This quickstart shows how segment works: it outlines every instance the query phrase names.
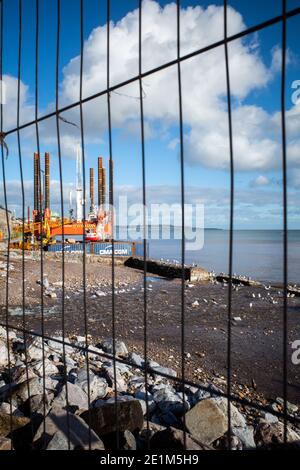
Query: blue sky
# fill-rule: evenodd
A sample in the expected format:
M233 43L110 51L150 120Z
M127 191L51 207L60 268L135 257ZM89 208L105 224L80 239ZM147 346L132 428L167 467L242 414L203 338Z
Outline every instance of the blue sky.
M234 111L233 132L237 143L235 149L236 177L236 203L235 228L282 228L280 146L280 127L278 123L280 107L280 67L281 25L278 24L229 46L230 65L232 73L232 100ZM220 49L201 59L197 58L182 64L186 198L187 202L201 201L205 204L206 226L224 228L228 227L229 163L226 154L226 97L224 90L224 49ZM169 72L165 71L143 80L146 135L146 175L148 200L156 202L180 202L180 183L178 111L176 67ZM112 99L113 149L116 194L128 194L130 200L139 202L141 198L141 151L139 117L138 87L137 82L129 88L118 90L130 98L113 94ZM288 124L289 202L289 228L300 228L299 196L300 180L299 134L300 104L294 106L291 100L291 84L300 78L299 30L300 15L287 21L288 60L286 83L286 105ZM176 57L176 27L171 2L159 1L160 9L155 9L155 2L147 0L143 6L143 20L147 33L143 38L144 70ZM107 66L103 57L106 17L106 1L84 0L84 28L86 65L84 79L84 96L102 89ZM80 51L79 1L61 0L60 99L61 104L75 101L78 94L78 55ZM136 16L128 17L128 13L137 10L137 0L119 1L111 1L112 40L115 50L115 61L112 67L112 82L116 83L137 72L137 41ZM55 67L57 14L55 1L40 1L39 68L39 112L43 114L52 109L55 98ZM222 37L223 32L220 21L223 1L181 1L182 26L182 50L188 52ZM24 100L21 114L23 123L33 116L35 68L35 0L23 0L23 37L21 80L24 87ZM18 51L18 0L4 1L4 43L3 74L11 78L10 94L4 113L8 128L14 127L13 110L15 103ZM106 99L102 98L88 106L84 106L86 139L86 167L95 166L98 154L108 158L108 144ZM281 1L264 2L245 0L232 0L228 23L229 30L237 32L281 13ZM63 146L62 144L65 198L75 180L75 154L72 147L79 138L77 130L62 122ZM20 207L19 171L16 134L7 138L11 153L6 163L6 176L9 183L9 204L18 211ZM26 203L32 205L32 153L36 148L34 128L21 133L24 176L26 183ZM52 180L58 181L57 143L53 119L41 125L41 151L51 151ZM63 116L78 123L78 110ZM57 188L54 181L52 190L53 204L57 208ZM288 0L288 9L300 6L300 0Z

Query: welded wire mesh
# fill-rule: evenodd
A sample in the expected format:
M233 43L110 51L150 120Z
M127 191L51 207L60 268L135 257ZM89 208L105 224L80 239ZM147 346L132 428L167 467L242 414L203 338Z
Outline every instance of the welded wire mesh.
M176 66L178 82L178 119L180 143L180 192L182 212L181 233L181 335L181 375L177 378L161 372L156 374L182 386L184 403L184 386L189 385L204 390L208 390L206 386L187 379L185 373L185 218L184 210L185 198L184 159L184 119L182 107L182 91L181 66L187 60L218 48L224 48L226 72L227 107L230 162L230 190L229 251L228 270L229 274L228 291L227 348L227 393L217 392L214 394L226 397L228 402L228 436L231 429L231 402L237 403L264 411L264 407L245 398L240 397L232 393L232 366L231 362L232 342L232 288L234 235L235 165L232 125L232 109L231 100L229 44L238 39L243 38L277 24L282 28L281 84L281 121L282 135L283 241L283 342L282 346L283 364L282 376L284 405L282 413L274 411L274 414L284 419L284 442L287 443L287 423L294 420L287 414L287 291L288 281L287 250L288 246L287 231L287 181L285 103L286 37L287 19L300 15L300 8L286 10L286 1L282 0L282 10L281 14L233 35L228 35L228 1L224 0L224 38L185 55L181 55L180 16L180 0L177 0L177 57L150 70L144 71L142 66L143 56L142 39L143 23L143 2L139 0L138 59L138 74L112 86L110 71L111 44L110 39L111 11L110 0L106 3L107 19L107 40L106 87L90 96L83 96L84 28L84 0L80 0L79 32L80 36L80 92L78 101L59 107L59 70L61 39L61 1L57 0L57 29L53 39L56 43L56 87L55 110L42 115L39 114L39 48L40 0L35 1L36 26L35 37L35 117L30 122L20 123L22 39L23 35L23 1L19 0L18 77L17 112L17 126L3 132L3 107L1 103L1 153L4 201L7 217L7 256L5 322L0 322L7 332L8 368L8 383L11 384L11 361L9 355L9 331L16 331L22 334L24 339L28 393L30 397L30 382L28 373L27 342L28 337L33 336L42 338L43 384L44 396L46 396L46 382L44 340L51 340L63 346L63 371L66 388L66 399L68 423L68 441L70 449L70 435L72 431L69 420L66 348L70 346L79 350L85 354L87 376L87 392L89 410L91 402L89 352L113 361L116 434L116 448L120 446L118 429L119 425L117 363L131 365L130 361L116 357L115 268L114 238L112 242L111 284L112 288L111 308L112 354L98 353L89 348L88 336L91 332L88 325L88 312L86 300L86 252L85 229L83 233L82 276L83 302L82 308L85 342L85 346L75 346L71 343L46 335L44 327L44 286L42 281L40 287L40 331L34 331L26 328L25 260L24 238L26 216L23 172L24 164L20 140L20 132L31 126L35 127L37 153L40 154L40 144L39 127L43 121L55 117L59 166L60 208L62 221L65 215L63 171L62 167L61 130L62 122L72 124L62 116L66 112L79 107L79 126L82 156L83 192L86 193L85 166L85 135L83 105L102 96L106 97L107 103L110 177L110 204L114 205L113 154L113 133L111 115L111 93L120 90L126 85L137 82L139 91L140 133L142 168L141 178L143 191L142 196L144 208L147 204L146 165L143 79L158 72ZM6 166L11 163L6 161L5 139L13 134L17 135L21 188L22 226L22 328L10 324L9 307L9 278L11 230L8 215L9 206L7 201ZM144 263L143 280L143 328L144 366L134 365L143 372L146 391L150 371L148 365L147 266L147 240L144 234L143 245L143 259ZM64 246L65 236L63 228L62 238L61 272L62 276L61 321L62 339L66 336L65 321L65 253ZM4 15L5 0L1 0L0 49L0 81L3 74L3 48L8 46L3 43L3 29L9 26ZM40 276L43 280L44 254L42 243L40 243ZM145 394L147 428L149 432L148 404L148 393ZM44 424L47 413L46 400L44 400L43 414ZM91 448L91 425L89 421L89 448ZM83 208L83 220L86 221L86 208L84 203ZM10 416L13 416L12 403L10 399ZM99 10L103 7L103 2L99 1ZM146 216L144 212L144 225L146 228ZM232 445L229 438L228 449ZM185 442L186 433L183 425ZM41 219L41 233L43 228Z

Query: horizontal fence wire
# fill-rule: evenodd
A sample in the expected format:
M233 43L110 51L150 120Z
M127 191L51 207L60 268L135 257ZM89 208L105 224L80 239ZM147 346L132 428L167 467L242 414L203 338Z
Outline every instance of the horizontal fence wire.
M231 402L259 411L268 411L267 407L245 398L235 395L232 391L231 355L232 351L232 299L234 208L235 197L234 188L235 169L234 164L234 142L232 126L232 112L230 78L230 61L228 45L232 42L277 24L282 25L281 102L283 223L283 402L283 412L272 410L273 414L284 421L284 443L287 444L287 423L295 424L298 420L287 413L287 386L288 382L287 359L288 330L287 317L288 255L287 169L285 107L286 39L287 20L300 14L300 7L287 11L286 0L282 0L282 13L252 27L228 37L228 0L223 1L224 14L223 18L224 38L185 55L181 55L180 16L181 4L180 0L176 0L177 10L176 36L177 46L177 58L143 72L142 64L143 4L142 0L138 0L138 74L112 86L110 72L111 46L110 32L111 18L111 1L107 0L107 37L106 88L88 97L83 97L84 27L84 0L80 0L80 16L79 20L80 42L80 87L79 100L64 106L59 107L59 77L61 34L61 0L57 0L56 61L56 86L55 111L39 116L39 91L39 0L35 1L35 119L20 125L20 116L23 15L22 0L19 0L18 75L17 106L17 126L4 132L3 125L3 103L0 110L1 126L1 135L7 136L16 133L18 148L21 188L22 224L22 328L9 324L9 286L10 244L11 238L8 208L4 150L4 142L1 147L3 186L7 228L7 247L5 307L5 321L0 323L7 331L8 369L9 383L11 388L11 363L9 343L9 330L22 333L25 347L25 362L28 397L30 392L27 350L27 341L30 336L42 338L43 386L43 393L46 398L45 341L51 340L63 346L63 381L66 392L68 443L69 450L71 432L69 414L67 364L66 359L66 347L71 347L85 354L87 385L88 407L89 450L91 448L91 391L89 353L112 361L116 434L116 448L120 448L119 433L120 425L119 420L117 370L117 363L131 366L143 372L145 388L147 441L147 447L150 448L149 427L148 379L150 375L160 376L181 387L183 406L185 399L185 387L190 386L208 392L211 387L186 379L185 372L185 217L184 211L185 199L184 160L184 121L182 101L183 90L181 76L181 65L186 61L219 47L224 47L230 167L229 272L228 291L227 334L227 391L214 390L212 395L227 398L228 436L227 448L231 450ZM181 205L181 314L180 318L181 336L181 373L178 378L161 371L153 371L148 365L148 326L147 269L146 212L144 208L143 220L144 227L143 278L143 341L144 365L133 364L130 360L118 358L116 352L115 264L115 241L112 237L111 274L112 301L111 310L112 354L89 348L88 316L86 294L86 246L85 233L86 205L83 203L83 246L82 261L83 315L85 346L66 341L65 308L65 251L64 246L65 236L63 223L61 262L62 283L61 320L62 340L45 334L44 319L44 262L42 239L40 245L40 311L41 333L26 328L25 263L24 235L25 231L25 201L22 152L20 138L20 131L32 125L35 126L37 152L40 156L39 124L55 116L57 141L61 216L64 221L64 190L62 156L60 132L60 120L67 122L60 114L79 106L80 111L79 126L81 146L82 159L83 189L84 195L86 188L85 163L85 137L83 105L102 96L106 96L108 119L110 206L114 203L113 154L113 126L111 112L111 93L129 84L137 82L139 87L139 105L140 123L142 198L145 209L147 204L146 167L143 78L177 65L178 95L179 152ZM3 76L3 51L6 46L3 41L3 32L5 24L4 11L4 0L0 0L1 4L0 43L0 81ZM43 399L43 425L45 434L46 399ZM10 397L10 427L12 431L12 401ZM184 448L186 446L186 428L184 424L183 429ZM43 219L40 223L41 234L43 229Z

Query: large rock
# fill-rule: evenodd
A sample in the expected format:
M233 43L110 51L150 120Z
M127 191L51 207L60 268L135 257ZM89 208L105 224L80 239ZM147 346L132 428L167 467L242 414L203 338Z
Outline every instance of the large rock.
M134 365L141 367L144 365L144 359L139 355L134 352L131 352L128 358L130 362Z
M124 342L120 340L116 339L115 342L115 355L121 357L127 357L128 355L128 351L126 346ZM113 339L105 339L101 344L102 348L106 353L113 354Z
M245 428L247 424L245 419L244 417L237 408L237 407L230 403L231 425L231 427L238 427ZM218 397L216 398L212 398L211 400L215 402L217 405L223 412L227 419L228 413L228 402L227 398L223 397Z
M219 398L210 398L201 401L185 414L185 420L186 426L191 435L204 444L210 444L222 436L228 430L227 403L226 398L221 397ZM246 423L244 418L234 405L231 404L231 427L245 427Z
M74 384L68 381L62 388L57 397L53 401L52 407L64 408L68 405L69 406L74 406L80 409L88 409L88 397L87 395L78 384Z
M150 441L150 446L152 450L176 451L181 450L191 450L195 451L208 449L210 447L195 442L190 435L186 433L184 441L184 431L170 427L166 429L155 433L152 437Z
M40 394L32 396L20 407L26 416L31 416L35 415L46 416L50 410L51 406L51 403L53 399L54 395L53 393L48 391L49 392L45 394L47 395Z
M34 438L35 446L40 449L57 450L66 450L70 447L71 450L88 450L90 439L91 441L91 449L105 450L102 442L92 429L89 433L89 428L85 421L78 416L68 413L64 410L55 409L50 412L43 423L42 422Z
M20 384L26 381L34 378L37 377L36 373L34 372L32 368L28 366L26 369L26 367L22 365L21 367L17 367L12 371L11 375L12 381L16 384Z
M11 432L28 424L30 421L27 417L11 416L9 414L0 412L0 435L1 437L5 437L11 433Z
M107 381L103 378L96 375L92 372L90 370L88 375L86 368L82 368L77 375L77 383L83 390L87 394L89 394L91 402L98 398L102 398L106 396L108 387ZM89 376L89 381L87 380Z
M90 418L90 424L93 430L100 436L118 431L123 433L126 429L132 432L142 429L143 425L143 413L141 405L138 400L132 399L134 400L117 401L117 418L116 415L116 408L115 403L106 403L104 402L96 408L86 411L81 414L81 416L88 424Z
M176 415L180 415L189 409L189 403L185 394L185 400L183 404L183 398L182 394L176 393L170 388L166 386L165 388L162 388L156 391L153 396L154 401L158 404L159 409L164 413L168 413L170 412Z
M31 379L27 382L23 382L13 391L12 395L12 399L15 403L20 404L24 403L27 399L35 395L40 395L44 394L44 379L36 377ZM46 377L45 384L45 393L52 392L55 390L56 384L57 382L50 379Z
M45 373L46 377L48 375L56 374L58 373L58 369L55 364L51 361L49 359L45 358L45 361L38 361L33 367L34 371L39 377L43 377Z
M27 351L27 355L28 359L35 360L43 360L43 348L45 356L48 350L47 346L44 342L43 344L43 339L40 337L32 337L27 340L27 345L26 343Z
M275 423L261 423L257 426L255 434L255 440L257 447L262 448L276 448L281 446L284 442L284 425L280 422ZM294 431L288 426L287 429L287 443L291 445L291 447L300 448L300 435Z
M106 378L108 382L109 386L115 389L115 385L118 392L123 392L127 391L127 384L123 377L122 376L119 370L118 371L117 367L115 372L114 369L112 365L104 365L103 368Z

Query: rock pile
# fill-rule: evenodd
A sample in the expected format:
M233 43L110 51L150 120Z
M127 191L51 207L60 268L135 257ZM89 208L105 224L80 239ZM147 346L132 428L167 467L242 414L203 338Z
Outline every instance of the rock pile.
M160 374L176 377L176 371L149 360L149 371L146 390L144 372L140 368L144 366L143 358L135 353L129 353L123 341L117 340L115 345L116 361L112 356L113 346L110 338L99 345L92 345L90 337L89 352L82 350L86 344L85 337L75 336L64 340L71 345L63 346L61 337L43 341L40 337L26 337L26 351L23 338L10 331L8 343L6 330L0 326L0 449L23 449L72 450L76 449L113 450L117 448L133 450L150 448L154 450L179 450L184 448L184 441L189 450L217 449L226 447L228 428L227 400L217 395L216 387L204 383L206 390L186 385L184 389L171 380L164 378ZM274 407L249 424L246 413L231 403L231 448L236 449L250 449L279 446L283 441L283 426L274 413ZM291 445L300 447L299 428L288 425L287 439ZM288 404L295 419L299 410L296 405ZM276 406L282 406L278 398Z

